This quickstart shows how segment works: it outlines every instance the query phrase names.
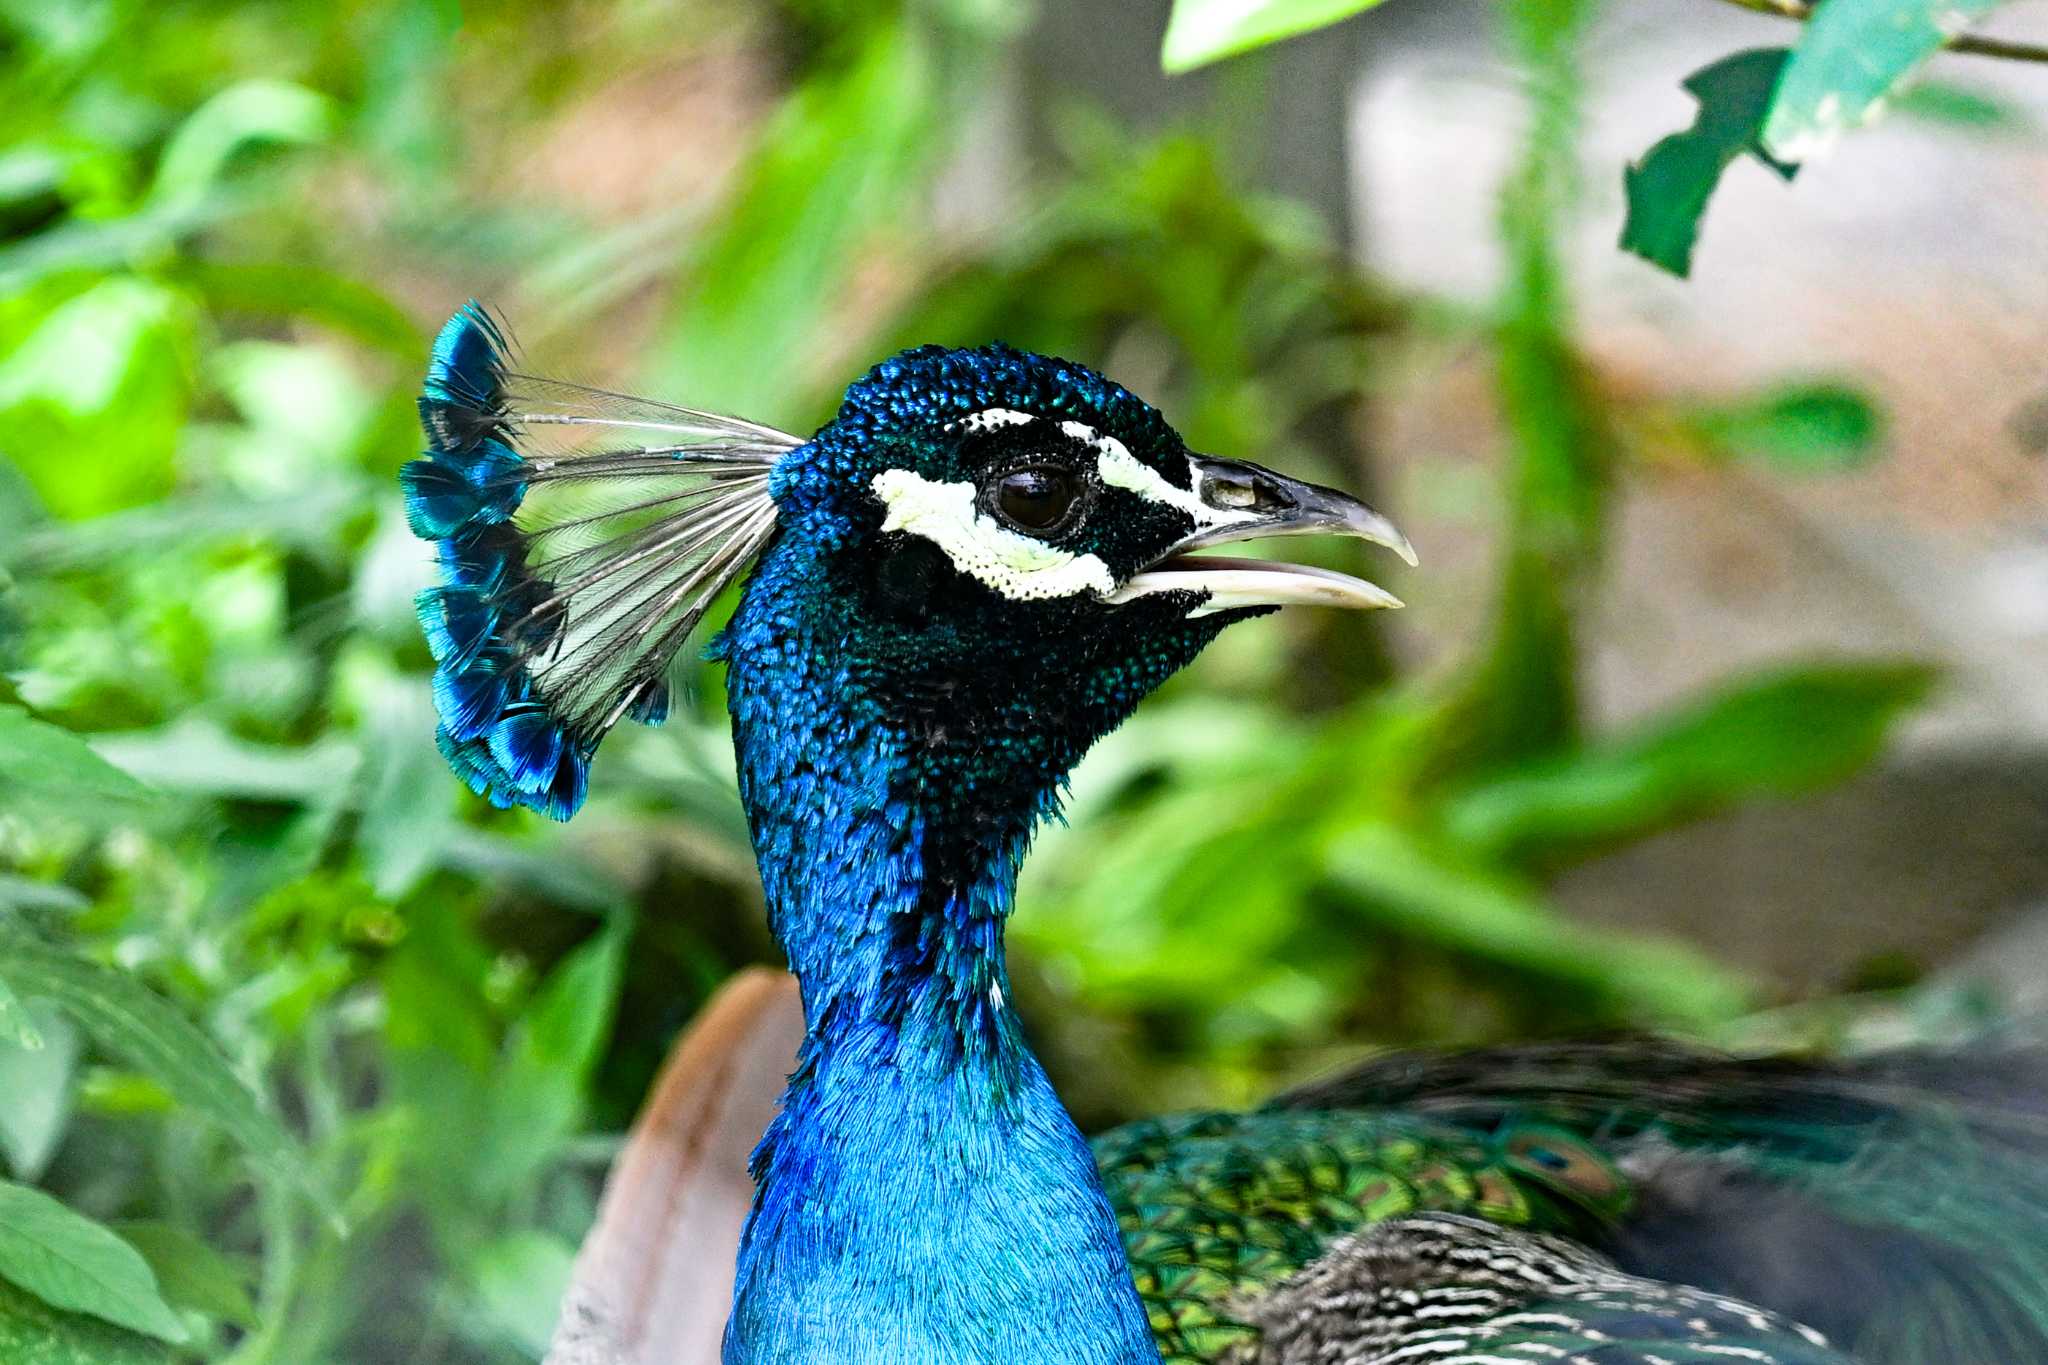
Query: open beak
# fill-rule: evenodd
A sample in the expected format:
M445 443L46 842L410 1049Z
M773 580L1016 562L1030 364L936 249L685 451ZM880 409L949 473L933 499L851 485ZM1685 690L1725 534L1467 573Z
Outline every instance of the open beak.
M1410 542L1386 518L1359 500L1333 489L1292 479L1250 462L1194 456L1195 493L1219 520L1174 545L1164 556L1135 575L1106 599L1114 604L1161 592L1182 591L1208 594L1194 615L1239 608L1307 604L1364 609L1401 607L1400 600L1376 584L1342 573L1288 562L1192 554L1213 546L1278 536L1325 534L1351 536L1391 549L1412 567L1418 562Z

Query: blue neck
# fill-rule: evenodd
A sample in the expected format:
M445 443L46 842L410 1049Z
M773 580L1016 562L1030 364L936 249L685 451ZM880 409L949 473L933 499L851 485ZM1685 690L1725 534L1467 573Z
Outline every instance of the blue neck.
M784 540L761 563L725 641L740 778L773 927L801 984L808 1031L778 1116L755 1154L756 1202L743 1239L725 1365L1157 1365L1157 1354L1090 1151L1054 1094L1008 1004L1002 938L1020 857L1049 790L1029 794L1001 809L966 804L920 777L919 740L849 679L837 640L773 605L797 595L808 570L803 550Z

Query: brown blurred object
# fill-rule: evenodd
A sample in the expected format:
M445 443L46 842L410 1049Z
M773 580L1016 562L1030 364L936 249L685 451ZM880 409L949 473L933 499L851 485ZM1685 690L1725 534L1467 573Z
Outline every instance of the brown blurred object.
M739 1237L754 1192L746 1162L773 1114L804 1029L796 979L772 968L750 968L729 979L678 1041L610 1174L594 1228L583 1243L546 1365L716 1365L731 1299Z

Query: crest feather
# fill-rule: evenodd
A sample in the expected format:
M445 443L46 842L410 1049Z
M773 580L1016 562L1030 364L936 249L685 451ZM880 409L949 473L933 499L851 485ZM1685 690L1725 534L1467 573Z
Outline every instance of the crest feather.
M794 436L746 421L511 370L507 334L497 318L473 301L453 316L436 339L419 406L429 450L400 471L409 525L438 549L442 582L419 596L418 615L438 666L434 681L441 751L473 790L502 806L523 805L566 820L584 799L589 759L606 733L623 718L656 725L668 714L671 664L703 613L771 535L777 514L767 486L777 459L803 443Z

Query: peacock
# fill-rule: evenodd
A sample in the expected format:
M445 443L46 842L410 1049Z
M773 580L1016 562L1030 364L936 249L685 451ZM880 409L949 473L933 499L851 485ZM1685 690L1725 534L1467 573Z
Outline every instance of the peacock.
M1001 346L913 349L881 362L847 389L836 417L807 439L751 422L519 373L501 321L472 302L438 334L419 406L430 449L400 475L411 529L435 547L440 581L419 596L444 757L478 795L566 821L584 800L592 755L619 722L658 723L671 707L670 666L715 598L742 582L730 621L706 648L724 667L739 781L771 924L801 992L803 1035L780 1102L757 1148L722 1349L725 1365L1360 1365L1561 1362L1604 1365L2020 1365L2048 1360L2048 1070L2025 1043L1836 1061L1732 1057L1642 1038L1386 1058L1248 1112L1172 1115L1084 1139L1032 1053L1012 1001L1003 943L1020 861L1082 754L1228 626L1291 603L1390 609L1400 602L1367 580L1301 565L1197 552L1258 538L1314 533L1358 538L1415 560L1391 522L1355 498L1250 463L1192 452L1156 409L1087 366Z

